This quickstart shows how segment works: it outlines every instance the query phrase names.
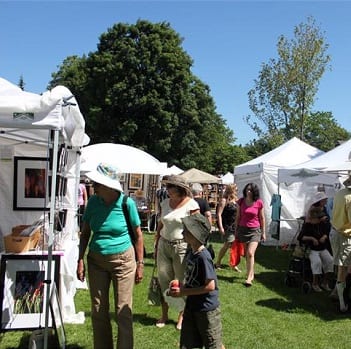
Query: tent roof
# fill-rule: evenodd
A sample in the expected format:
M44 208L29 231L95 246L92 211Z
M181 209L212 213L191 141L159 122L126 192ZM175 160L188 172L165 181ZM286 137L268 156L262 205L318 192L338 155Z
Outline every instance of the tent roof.
M170 166L172 167L167 168L165 172L161 175L178 175L184 172L185 171L181 169L175 165Z
M110 143L101 143L88 146L82 149L81 164L81 171L84 172L95 170L98 164L102 162L106 162L114 165L119 169L121 173L161 174L163 174L167 169L167 163L161 162L151 155L139 149L127 145Z
M184 178L188 183L199 183L203 184L218 183L220 182L220 178L217 177L195 168L192 168L180 174L180 176Z
M85 123L84 119L80 112L77 102L71 92L65 86L58 86L49 91L44 92L42 95L22 91L19 87L0 77L0 125L2 133L1 137L8 140L9 143L17 141L47 145L47 129L60 130L65 142L69 145L76 146L81 146L85 143L88 143L88 136L84 134Z
M324 153L322 151L308 144L293 136L293 138L276 148L256 158L235 167L234 172L235 175L251 173L258 172L262 172L265 166L279 167L283 167L290 166L308 161Z
M318 183L331 184L336 182L336 175L332 175L329 173L338 173L351 171L351 163L350 159L351 145L351 139L331 150L309 161L279 170L279 182L291 182L304 180L309 176L309 180L313 180Z
M320 156L309 161L298 165L293 168L302 168L319 170L326 171L331 166L335 167L337 163L341 165L341 164L350 160L351 146L351 139L350 139L331 150L325 153Z
M227 173L220 178L220 179L223 185L224 184L233 184L234 182L234 175L232 173L228 172Z

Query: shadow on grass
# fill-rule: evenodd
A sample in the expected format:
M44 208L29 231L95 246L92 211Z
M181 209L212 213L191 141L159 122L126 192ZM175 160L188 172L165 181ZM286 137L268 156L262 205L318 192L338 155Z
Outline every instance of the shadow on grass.
M6 346L6 343L3 343L4 338L0 335L0 347L3 349L25 349L29 348L29 344L31 335L32 334L27 332L22 335L22 336L19 343L15 347L11 346ZM56 340L54 336L49 336L48 339L48 348L51 349L60 349L59 345ZM71 344L67 345L66 343L65 348L66 349L88 349L78 344ZM38 342L38 348L40 347L41 348L40 344Z
M260 306L267 307L279 311L290 313L310 313L326 321L338 320L346 315L340 313L338 309L338 302L328 297L330 292L324 291L320 293L312 292L305 293L302 288L302 282L295 287L289 287L284 282L284 277L285 273L277 272L261 272L255 276L256 281L260 283L281 297L262 300L259 300L255 303ZM350 313L346 316L349 317Z

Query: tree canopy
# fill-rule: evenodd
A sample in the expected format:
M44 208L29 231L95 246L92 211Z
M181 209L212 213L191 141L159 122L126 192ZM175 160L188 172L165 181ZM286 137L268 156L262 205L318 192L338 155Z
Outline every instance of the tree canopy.
M248 92L250 108L259 122L253 122L251 116L246 117L247 122L268 148L272 148L295 136L316 146L326 149L337 141L339 137L349 137L348 133L337 124L332 115L322 112L313 113L312 110L320 80L326 70L330 68L329 63L331 58L327 53L328 45L323 34L313 18L309 16L306 23L302 23L295 27L293 39L289 40L283 35L279 37L277 45L278 58L270 59L268 63L263 63L254 87ZM323 129L319 117L328 122L329 128ZM318 134L319 130L324 132ZM256 144L257 140L251 143Z
M86 130L93 143L108 142L127 144L145 150L160 160L185 168L195 167L213 173L224 173L232 170L236 159L233 132L228 128L224 119L218 114L208 86L190 72L193 62L190 56L181 48L182 38L166 23L151 23L140 19L136 24L131 25L118 23L101 35L96 51L82 57L67 57L57 72L52 75L51 87L60 84L64 84L71 89L79 101L86 120ZM239 150L239 158L245 157L245 151Z

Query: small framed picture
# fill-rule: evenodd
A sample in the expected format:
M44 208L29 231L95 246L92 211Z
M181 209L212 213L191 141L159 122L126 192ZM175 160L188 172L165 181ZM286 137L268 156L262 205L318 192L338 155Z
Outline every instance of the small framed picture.
M143 183L143 175L141 174L130 174L129 177L129 189L142 189Z
M125 173L121 173L120 175L119 173L119 180L121 183L125 182L126 178L126 174Z
M51 272L49 276L48 265L48 255L37 255L5 254L1 256L0 279L0 306L1 330L14 330L35 329L45 326L46 309L48 280L52 280L57 286L59 283L60 255L52 255ZM52 328L52 318L49 313L49 322L48 326Z
M13 204L13 210L46 210L49 202L47 186L49 159L47 158L33 157L14 157L14 171Z

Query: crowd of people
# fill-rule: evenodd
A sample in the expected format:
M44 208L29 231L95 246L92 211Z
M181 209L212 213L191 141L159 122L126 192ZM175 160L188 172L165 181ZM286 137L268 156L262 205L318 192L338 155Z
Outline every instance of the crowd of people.
M210 206L204 198L202 184L194 183L191 187L180 175L164 176L158 195L158 212L154 246L154 255L161 292L161 314L155 325L162 329L169 320L169 306L173 305L172 299L177 299L177 310L176 329L180 331L180 349L196 348L223 349L221 317L217 274L222 266L222 259L235 241L243 244L246 269L245 287L252 287L255 277L255 254L259 243L266 240L264 206L256 183L246 183L239 199L236 184L227 185L216 209L217 228L223 242L215 262L206 246L212 231L213 224ZM109 294L111 283L113 288L118 330L117 347L121 349L133 349L133 331L132 308L133 286L143 280L144 252L143 238L137 208L133 200L124 196L118 177L118 170L109 164L100 164L96 170L87 174L94 187L94 194L86 201L80 202L82 219L77 276L83 282L86 271L89 276L89 284L94 343L94 348L114 348L109 313ZM336 271L335 287L332 293L339 299L341 312L348 311L348 305L344 299L344 291L351 259L351 177L344 182L344 188L335 194L331 211L327 211L327 197L324 192L317 192L307 212L298 240L308 247L312 273L312 289L316 292L331 291L332 281ZM123 209L123 201L127 204L128 220ZM87 272L84 261L87 247ZM128 229L129 220L135 240ZM235 264L232 269L242 272Z

